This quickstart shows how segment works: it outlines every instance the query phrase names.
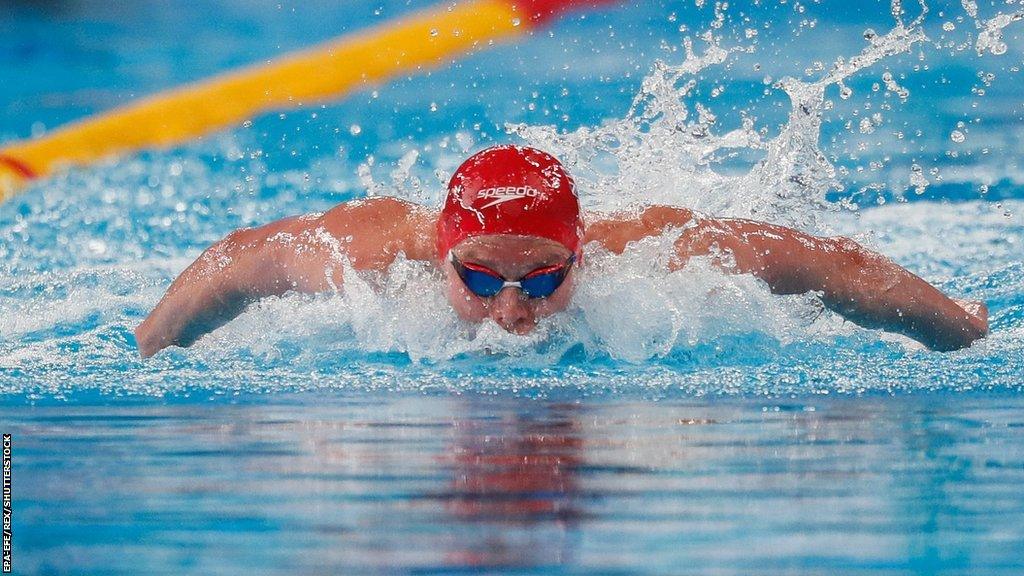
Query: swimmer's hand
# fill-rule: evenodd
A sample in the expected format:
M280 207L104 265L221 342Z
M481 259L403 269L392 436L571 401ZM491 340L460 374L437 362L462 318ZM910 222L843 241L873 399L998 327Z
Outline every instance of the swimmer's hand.
M345 259L357 270L386 270L400 251L412 260L433 258L432 219L423 209L399 200L380 198L342 204L321 215L287 218L261 227L235 231L209 248L175 280L155 309L136 329L135 336L140 355L146 358L169 346L188 346L201 336L231 320L258 298L294 291L309 293L332 291L342 285L342 270Z
M281 294L291 289L299 290L315 287L311 277L303 274L301 269L291 265L286 248L287 243L298 244L302 226L302 219L290 218L259 228L238 230L211 246L176 279L153 311L135 330L136 343L141 357L148 357L168 346L188 346L202 335L224 324L242 312L249 303L263 296Z
M979 301L956 299L951 299L972 317L971 322L976 326L987 334L989 327L989 315L987 306L984 302Z
M848 238L819 238L788 228L753 221L725 219L694 219L684 230L676 244L677 267L682 267L690 256L708 255L727 271L752 274L764 280L775 294L819 292L828 308L865 327L889 330L912 337L934 350L949 351L966 347L988 334L987 308L980 302L953 300L922 279L884 257L868 250Z

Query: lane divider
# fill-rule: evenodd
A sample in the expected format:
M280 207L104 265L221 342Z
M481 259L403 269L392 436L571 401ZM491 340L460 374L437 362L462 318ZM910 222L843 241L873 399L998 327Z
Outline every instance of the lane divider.
M15 158L6 155L0 154L0 202L6 199L6 197L23 186L26 182L37 177L34 171L21 161ZM10 190L10 194L6 193Z
M268 63L235 70L190 85L160 93L68 125L40 137L10 144L0 150L0 202L10 197L32 180L46 176L63 167L88 164L107 157L152 148L178 145L212 132L237 126L259 114L337 98L357 89L406 73L413 73L451 61L454 56L490 45L494 41L516 37L545 24L568 10L613 3L618 0L470 0L436 6L388 23L342 37L313 48L283 56Z

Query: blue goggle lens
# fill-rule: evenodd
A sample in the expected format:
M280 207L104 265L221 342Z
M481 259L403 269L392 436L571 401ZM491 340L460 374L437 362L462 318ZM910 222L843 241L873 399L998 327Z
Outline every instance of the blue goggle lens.
M469 269L459 265L457 268L464 283L470 291L479 296L484 297L491 297L500 292L504 285L504 279L494 276L485 272Z
M551 295L561 284L564 279L568 268L554 271L532 277L526 278L520 281L522 291L530 298L545 298Z
M549 272L526 277L518 281L523 293L530 298L546 298L553 294L563 282L575 260L575 254L568 259L565 265ZM492 273L468 268L452 255L452 261L458 274L468 289L476 295L482 297L491 297L497 294L504 288L506 280Z

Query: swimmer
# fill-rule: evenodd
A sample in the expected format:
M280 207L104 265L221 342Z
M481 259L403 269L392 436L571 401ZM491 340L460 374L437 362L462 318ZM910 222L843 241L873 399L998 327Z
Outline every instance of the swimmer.
M324 213L286 218L260 227L237 230L209 248L175 280L158 305L134 332L141 356L148 357L168 346L188 346L202 335L231 320L257 299L292 291L313 293L339 290L345 282L338 260L342 254L356 271L386 272L397 256L431 262L443 271L448 301L461 318L476 323L492 321L513 334L528 334L541 318L563 311L569 304L584 245L591 244L620 255L638 240L678 229L669 268L682 269L692 257L707 256L727 273L750 274L761 279L774 294L818 293L825 306L861 326L898 332L915 339L934 350L947 351L964 348L988 333L987 307L981 302L953 300L914 274L845 237L820 238L784 227L750 220L707 218L680 207L650 206L627 214L582 216L572 179L555 157L533 148L505 145L485 149L466 160L451 178L444 204L439 212L398 199L382 197L345 202Z

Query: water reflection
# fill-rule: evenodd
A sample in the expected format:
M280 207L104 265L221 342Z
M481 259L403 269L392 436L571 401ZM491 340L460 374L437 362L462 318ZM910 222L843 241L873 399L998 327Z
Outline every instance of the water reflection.
M482 421L467 419L457 420L452 445L442 459L452 461L451 497L444 503L454 522L474 523L477 532L472 539L455 542L453 548L445 557L448 564L479 567L512 566L538 566L564 563L571 558L571 532L582 514L578 470L583 460L584 445L579 424L575 420L577 406L556 404L546 406L536 413L524 414L513 411L497 414L495 419Z
M15 435L17 524L15 544L22 573L257 573L448 573L462 571L677 573L680 566L702 567L694 573L739 574L937 573L946 567L973 574L1019 573L1002 567L1019 567L1019 544L1024 538L1024 399L942 398L809 399L782 404L740 399L664 402L585 400L573 404L518 398L353 395L240 403L0 406L0 424Z

